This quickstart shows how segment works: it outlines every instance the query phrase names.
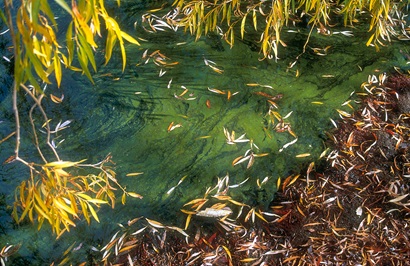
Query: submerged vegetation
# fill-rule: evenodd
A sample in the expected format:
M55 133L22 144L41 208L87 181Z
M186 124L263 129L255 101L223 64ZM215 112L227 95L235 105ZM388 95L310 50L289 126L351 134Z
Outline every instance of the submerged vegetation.
M407 265L410 258L408 251L410 233L409 228L409 190L408 179L410 175L409 146L410 118L408 112L410 108L408 100L410 85L410 73L399 72L387 76L383 74L370 76L355 93L360 97L361 107L352 113L341 112L339 121L335 122L335 128L330 132L326 160L315 170L310 164L306 172L296 173L278 182L278 190L269 210L261 210L237 201L229 195L234 189L242 184L229 184L229 175L219 180L216 185L207 189L204 197L188 201L181 210L187 217L184 231L180 228L167 226L158 222L140 217L130 221L117 232L103 249L105 264L134 265L350 265Z

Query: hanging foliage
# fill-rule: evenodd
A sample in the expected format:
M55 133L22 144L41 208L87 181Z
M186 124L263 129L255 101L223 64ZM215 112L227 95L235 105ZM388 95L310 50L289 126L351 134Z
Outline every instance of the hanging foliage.
M278 59L278 45L286 46L281 36L282 29L290 24L294 25L304 19L310 25L312 30L317 27L319 33L330 35L331 31L327 28L334 26L331 22L333 16L344 16L344 26L351 26L358 22L358 16L370 16L369 27L370 36L367 45L372 45L379 49L379 45L384 45L384 41L390 41L391 36L401 36L406 39L410 39L409 29L405 27L403 10L407 7L406 1L392 0L366 0L362 1L350 0L343 1L321 0L262 0L258 1L240 0L216 0L212 1L200 0L185 1L181 0L175 0L173 4L181 14L173 23L182 26L197 38L211 31L215 31L222 35L226 42L232 46L234 44L235 34L239 31L242 39L246 31L246 23L251 23L256 32L260 33L261 51L265 58L273 58Z

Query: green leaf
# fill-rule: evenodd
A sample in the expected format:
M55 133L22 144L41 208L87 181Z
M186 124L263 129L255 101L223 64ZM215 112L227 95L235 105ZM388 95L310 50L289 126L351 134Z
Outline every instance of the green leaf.
M54 17L54 14L51 9L48 3L48 0L40 0L41 2L41 8L42 12L44 12L48 17L56 28L57 28L57 24Z
M80 49L82 49L87 57L88 58L87 61L89 60L95 72L96 71L97 71L96 65L93 52L91 48L90 44L88 44L84 37L80 34L76 36L78 36L78 39L80 43Z
M88 68L88 62L86 54L82 49L81 45L78 50L78 59L84 74L86 75L89 80L93 83L95 83L94 82Z
M68 65L71 65L74 55L74 45L72 33L73 33L73 20L69 25L66 34L66 39L68 55Z
M113 34L112 30L109 30L108 34L106 38L106 44L105 59L105 63L106 65L109 61L111 57L113 48L117 39L116 35L114 34Z
M70 14L72 15L72 11L70 7L69 7L65 1L66 0L56 0L54 1L58 4L65 10Z

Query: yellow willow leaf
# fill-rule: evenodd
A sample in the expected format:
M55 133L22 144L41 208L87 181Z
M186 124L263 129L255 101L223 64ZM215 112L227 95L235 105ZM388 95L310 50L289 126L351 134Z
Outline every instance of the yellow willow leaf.
M137 176L143 174L143 172L136 172L134 173L129 173L125 175L127 176Z
M61 67L61 63L58 56L57 52L55 52L54 55L54 60L53 58L54 65L55 77L57 82L57 86L60 87L62 75Z
M369 46L372 42L375 36L375 34L372 34L368 41L367 40L366 46Z
M44 82L49 83L51 83L50 82L43 68L42 64L39 59L34 53L34 52L36 52L29 49L31 48L26 46L27 56L28 56L33 67L36 73Z
M46 218L51 223L52 220L50 218L39 206L35 204L34 207L37 212L39 216L39 218L37 219L41 220L41 217ZM40 224L39 227L41 227Z
M126 33L122 31L121 32L121 37L128 41L128 42L138 45L140 45L140 43L132 37Z
M232 260L231 252L229 250L226 246L222 245L222 247L226 252L230 260Z
M71 167L80 164L80 163L85 161L86 159L83 160L75 162L65 161L57 161L48 163L43 166L44 167L64 168Z
M253 23L255 31L257 31L257 20L256 11L254 8L253 13Z
M82 193L77 193L76 196L78 196L86 200L87 200L87 201L92 199L89 195Z
M199 198L201 199L196 199L192 200L189 202L183 205L183 206L197 204L197 203L201 203L207 201L207 199Z
M37 204L34 205L36 206L40 206L43 211L47 213L49 212L49 208L46 206L39 193L37 192L39 191L33 191L34 198L37 203Z
M24 210L19 219L18 220L17 213L18 212L14 213L14 208L13 211L13 217L17 223L20 223L25 217L29 211L33 208L32 203L34 202L30 201L28 205L27 204L25 208L24 209Z
M94 219L98 222L100 222L98 217L94 209L91 205L87 203L87 205Z
M255 211L256 216L257 216L262 220L267 223L269 222L262 216L263 215Z
M185 226L185 230L188 228L190 221L192 217L192 214L189 214L187 217Z
M87 202L97 204L107 204L108 202L104 200L93 198L95 199L91 199L87 200Z
M87 223L90 224L90 218L87 208L87 206L83 200L80 200L81 209L85 219L86 219Z
M141 199L144 197L139 194L132 192L127 192L128 195L132 197Z
M77 213L69 206L67 205L58 198L54 198L53 201L56 207L59 208L60 208L65 211L71 214L76 217L77 217Z
M126 195L124 192L121 199L122 204L125 205L126 201Z
M145 218L150 225L157 228L165 228L165 227L162 223L152 220L151 220L147 218Z
M246 16L247 18L248 13L246 13L244 17L242 19L240 33L241 31L241 37L243 40L244 35L245 27Z

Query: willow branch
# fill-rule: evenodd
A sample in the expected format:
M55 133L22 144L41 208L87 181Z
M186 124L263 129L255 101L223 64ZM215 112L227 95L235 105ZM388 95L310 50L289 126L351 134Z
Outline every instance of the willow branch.
M34 135L35 144L38 151L42 159L46 164L47 162L47 161L44 156L40 148L38 138L37 132L35 127L34 120L32 115L34 110L37 105L38 104L34 104L31 108L29 114L30 122L32 126L32 130ZM41 96L43 96L42 94Z
M51 132L49 124L49 120L46 113L41 105L41 100L42 100L44 96L43 94L36 98L30 89L25 86L24 84L20 84L20 85L30 96L35 102L35 106L37 106L42 114L43 117L45 121L46 130L47 134L47 144L53 152L58 161L60 160L59 156L57 152L53 146L50 141L51 137ZM36 145L39 150L38 142L37 140ZM42 157L45 162L47 162L44 157ZM40 153L42 156L41 152Z

